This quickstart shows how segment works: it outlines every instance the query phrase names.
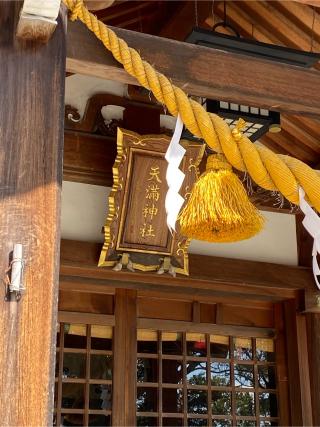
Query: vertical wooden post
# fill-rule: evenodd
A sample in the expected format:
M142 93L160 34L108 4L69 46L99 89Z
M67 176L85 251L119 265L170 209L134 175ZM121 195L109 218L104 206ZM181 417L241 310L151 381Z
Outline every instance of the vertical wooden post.
M116 289L115 306L114 365L113 393L113 409L112 414L113 418L112 423L113 426L135 426L135 415L136 409L135 405L136 399L136 341L137 319L137 292L132 290Z
M26 291L20 302L5 300L6 288L2 283L0 299L0 397L0 418L2 426L46 426L52 424L56 324L57 312L59 248L60 236L60 199L62 166L66 20L65 11L61 12L57 29L47 44L19 41L15 36L21 2L11 1L0 1L0 8L0 172L0 278L4 280L9 264L9 255L16 243L23 244L25 264L24 280Z
M279 392L280 399L279 402L279 411L280 421L279 425L283 426L287 426L292 425L290 422L290 409L288 379L288 375L287 362L288 358L286 353L285 338L285 327L284 322L283 303L278 303L274 305L274 321L276 329L275 350L276 361L277 367L276 373L277 377L277 385Z
M307 321L308 343L309 359L310 369L311 391L312 408L313 420L313 425L318 426L320 425L320 404L319 400L320 394L320 314L312 313L306 315Z
M291 419L292 425L301 426L309 426L313 425L311 400L310 379L308 357L307 332L306 325L306 315L298 314L295 300L288 300L284 302L285 312L285 321L287 345L288 359L289 388L291 412Z

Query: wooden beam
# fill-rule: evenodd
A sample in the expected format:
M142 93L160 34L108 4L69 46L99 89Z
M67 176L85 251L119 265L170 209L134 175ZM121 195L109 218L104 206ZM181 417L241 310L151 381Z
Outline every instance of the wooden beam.
M268 108L277 110L302 114L320 115L320 100L314 88L320 86L320 73L316 71L267 61L208 48L129 31L117 28L112 29L132 47L137 49L145 59L190 94ZM116 62L94 35L89 33L82 23L71 23L68 29L68 41L67 68L69 72L89 75L129 83L137 84L136 80L125 72L121 65Z
M0 308L0 364L1 368L0 385L0 417L2 426L29 426L52 425L57 308L60 231L60 198L62 174L62 157L63 137L66 17L64 12L59 19L57 28L47 45L38 45L34 42L20 43L15 39L20 3L13 1L0 1L0 73L1 77L0 96L1 100L0 111L0 276L4 278L10 262L10 253L16 243L22 243L25 262L24 284L27 290L18 303L14 297L6 301L6 287L1 285Z
M234 296L264 300L277 301L289 298L299 297L300 291L313 288L312 272L308 269L250 261L213 257L189 254L190 277L181 276L174 278L169 275L160 275L153 273L132 272L126 271L116 272L111 269L97 267L101 244L62 240L61 251L60 286L65 286L70 290L81 290L81 287L90 282L94 289L113 287L158 291L169 293L177 293L201 295Z
M168 320L148 318L138 318L138 328L145 329L154 329L156 324L159 330L170 331L174 332L178 330L181 332L197 332L197 331L214 335L229 335L243 337L247 336L250 337L273 338L275 335L275 330L272 328L263 328L251 326L229 325L218 324L199 322L201 321L196 322L176 320Z
M43 42L47 42L50 38L55 30L57 25L57 19L59 12L60 4L60 0L47 0L44 2L39 2L39 0L24 0L24 2L17 27L17 37L27 40L35 40Z
M86 133L65 130L64 160L63 171L63 176L64 180L111 187L113 183L113 178L112 169L116 155L116 140L115 138Z

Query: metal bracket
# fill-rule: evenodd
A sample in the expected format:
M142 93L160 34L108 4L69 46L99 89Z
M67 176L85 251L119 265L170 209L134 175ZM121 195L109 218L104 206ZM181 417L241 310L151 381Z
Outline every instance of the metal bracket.
M133 265L133 264L128 253L123 253L120 259L113 268L114 271L121 271L125 266L129 271L133 272L135 271Z
M8 286L7 297L6 299L9 300L12 293L13 295L14 293L16 301L18 301L21 299L22 294L25 290L23 283L23 274L24 268L23 251L22 244L15 244L14 246L12 258L9 268L7 272L7 282Z
M169 257L164 257L162 260L162 261L158 270L157 269L157 274L163 274L167 272L174 277L176 277L176 273L175 268L171 263L171 258Z

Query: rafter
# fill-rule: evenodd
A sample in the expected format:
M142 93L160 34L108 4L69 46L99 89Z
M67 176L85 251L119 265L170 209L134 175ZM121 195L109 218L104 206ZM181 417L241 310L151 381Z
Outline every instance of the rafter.
M181 2L180 6L176 13L172 15L165 25L161 30L158 35L162 37L168 38L181 41L184 41L189 34L196 25L197 23L200 27L210 13L212 3L208 1L201 1L195 3L191 1Z

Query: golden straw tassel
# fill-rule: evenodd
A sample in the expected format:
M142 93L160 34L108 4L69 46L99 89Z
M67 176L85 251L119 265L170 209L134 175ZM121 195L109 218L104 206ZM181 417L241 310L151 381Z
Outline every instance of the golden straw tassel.
M222 154L215 154L209 156L207 160L206 170L195 184L187 204L181 213L179 218L181 229L181 233L190 238L212 242L233 242L250 238L262 230L264 223L264 218L256 208L249 200L247 193L238 177L234 174L230 165Z

